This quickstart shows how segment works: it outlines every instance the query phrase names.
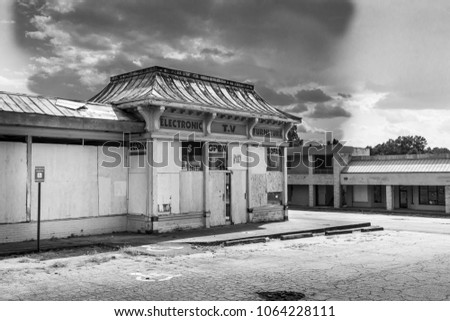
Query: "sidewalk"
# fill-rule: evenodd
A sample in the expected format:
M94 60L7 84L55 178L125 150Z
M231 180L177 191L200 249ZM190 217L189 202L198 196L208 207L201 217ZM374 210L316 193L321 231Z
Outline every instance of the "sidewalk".
M75 237L60 239L41 240L40 245L41 251L92 246L98 246L109 247L116 249L126 246L138 246L156 244L163 244L186 243L200 245L218 245L226 242L233 241L246 240L254 238L278 238L283 235L302 233L323 233L326 231L331 231L355 228L360 228L370 226L369 221L328 219L319 220L312 218L300 218L296 217L284 222L258 223L254 223L217 227L206 229L198 229L159 234L115 233L111 234ZM37 246L36 241L25 241L27 242L10 243L0 244L0 256L29 253L36 252Z

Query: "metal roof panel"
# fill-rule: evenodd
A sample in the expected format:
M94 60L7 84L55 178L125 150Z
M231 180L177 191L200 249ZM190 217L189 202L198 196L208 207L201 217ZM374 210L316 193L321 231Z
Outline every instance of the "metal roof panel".
M450 172L450 159L444 158L428 158L424 159L398 159L376 160L357 160L351 161L349 165L343 170L343 173L416 173L425 173L446 172Z

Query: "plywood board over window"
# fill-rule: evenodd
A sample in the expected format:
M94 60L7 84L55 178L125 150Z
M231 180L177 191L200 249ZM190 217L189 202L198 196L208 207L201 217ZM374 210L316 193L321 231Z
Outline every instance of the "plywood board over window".
M0 168L0 223L7 223L22 222L26 220L26 191L27 169L26 144L13 142L0 142L0 162L2 165Z
M266 173L267 181L267 192L281 192L283 189L283 174L282 172L272 171L273 172L268 172Z
M199 212L203 211L203 172L191 171L181 171L180 174L180 212L183 213L195 212Z
M255 175L251 175L251 180L250 203L250 207L258 207L267 205L267 187L266 174L253 174Z
M178 173L158 173L158 211L160 215L165 214L175 214L179 213L179 204L180 196L179 189L180 177Z

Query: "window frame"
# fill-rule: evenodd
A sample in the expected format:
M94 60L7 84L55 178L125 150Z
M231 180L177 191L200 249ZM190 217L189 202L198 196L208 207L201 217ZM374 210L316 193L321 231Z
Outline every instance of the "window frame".
M419 186L419 205L438 206L445 206L445 187L443 186Z

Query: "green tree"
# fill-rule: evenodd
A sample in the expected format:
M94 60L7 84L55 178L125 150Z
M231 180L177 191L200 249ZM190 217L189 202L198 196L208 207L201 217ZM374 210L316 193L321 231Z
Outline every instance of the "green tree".
M371 153L371 155L389 155L412 154L422 154L426 153L429 149L426 149L427 145L427 141L424 137L415 135L417 136L400 136L394 140L395 139L390 139L383 143L377 145L373 148L369 146Z

